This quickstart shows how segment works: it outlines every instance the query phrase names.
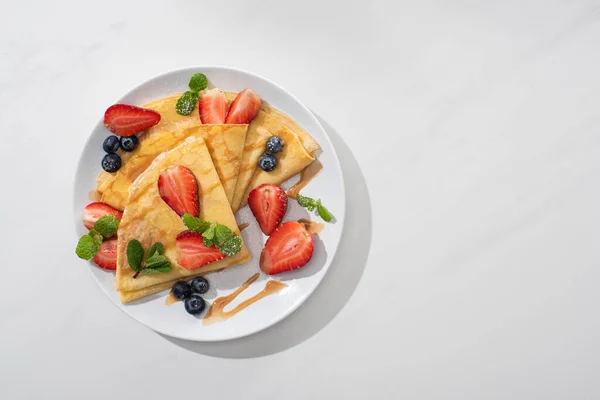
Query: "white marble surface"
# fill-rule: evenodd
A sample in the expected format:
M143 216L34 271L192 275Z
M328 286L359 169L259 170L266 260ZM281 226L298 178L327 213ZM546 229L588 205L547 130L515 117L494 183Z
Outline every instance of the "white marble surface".
M591 399L600 397L599 239L600 211L600 1L322 1L282 2L118 1L86 2L57 0L30 2L0 0L0 169L3 183L0 192L1 275L0 286L0 399L140 398L283 399ZM265 332L239 341L215 344L195 344L164 338L135 322L111 304L73 253L72 186L77 159L89 132L111 102L136 84L168 69L199 64L219 64L240 67L271 78L298 96L323 120L339 152L348 185L348 220L339 258L314 296L296 314Z

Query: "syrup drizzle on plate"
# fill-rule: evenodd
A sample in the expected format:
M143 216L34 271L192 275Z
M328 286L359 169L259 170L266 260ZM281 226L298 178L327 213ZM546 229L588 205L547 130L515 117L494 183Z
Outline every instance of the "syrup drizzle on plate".
M305 187L323 170L323 166L317 158L312 163L305 168L300 174L300 180L289 189L287 190L286 194L290 197L295 199L301 190Z
M237 289L229 295L220 297L214 300L207 312L203 320L203 325L210 325L214 323L224 321L232 317L257 301L263 298L276 293L288 286L287 284L274 280L267 281L262 291L251 297L245 300L229 311L225 311L224 308L230 303L242 292L250 286L253 282L257 280L260 274L259 273L255 273Z

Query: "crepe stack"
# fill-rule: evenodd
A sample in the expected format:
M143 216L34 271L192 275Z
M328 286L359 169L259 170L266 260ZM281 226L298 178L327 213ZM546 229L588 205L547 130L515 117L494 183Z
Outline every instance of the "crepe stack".
M173 165L179 165L189 168L196 178L199 190L200 219L214 221L227 226L235 233L240 233L225 193L203 137L191 136L172 149L157 156L148 168L138 177L130 188L130 194L118 230L116 287L124 303L171 287L175 281L189 278L233 266L248 261L251 256L244 244L239 253L195 270L189 270L177 265L176 238L179 233L187 229L178 215L160 197L157 182L160 174ZM141 274L133 279L134 271L128 266L126 250L128 242L133 239L139 240L144 248L148 249L154 242L161 242L165 249L165 256L171 261L172 269L169 273Z

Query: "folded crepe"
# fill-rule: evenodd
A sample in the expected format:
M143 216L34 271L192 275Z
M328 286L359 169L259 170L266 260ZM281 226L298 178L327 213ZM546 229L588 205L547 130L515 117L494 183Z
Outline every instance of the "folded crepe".
M198 181L199 193L200 218L226 225L234 232L239 234L239 230L222 185L205 142L201 136L190 136L173 149L157 156L151 164L135 181L130 187L128 200L118 230L116 285L123 303L167 289L177 280L190 278L246 262L251 258L245 244L239 253L195 270L188 270L177 264L176 237L179 233L187 229L180 218L161 198L158 191L158 178L161 173L173 165L181 165L190 169ZM128 264L126 251L128 242L133 239L138 239L146 250L155 242L160 242L164 245L166 257L171 261L172 269L169 273L141 274L133 279L134 272Z
M234 213L247 203L248 194L256 187L264 183L270 183L278 185L300 172L315 160L313 154L319 147L316 141L288 115L272 107L267 103L263 101L259 113L249 126L241 162L240 171L231 204ZM277 155L278 164L274 171L268 172L260 170L257 166L259 157L264 152L266 141L273 135L280 136L284 143L284 151ZM228 101L233 101L237 94L230 92L225 92Z
M315 158L303 145L300 137L293 132L286 124L282 124L280 118L268 114L263 116L260 126L256 127L250 125L241 165L231 209L235 212L246 204L250 191L262 184L267 183L279 185L300 172L313 162ZM267 172L258 168L257 163L260 156L264 151L264 147L267 140L272 135L279 136L284 144L282 152L277 154L278 161L277 166L273 171ZM253 139L254 143L249 143L249 139Z
M172 130L155 131L150 135L146 134L142 135L137 149L128 155L121 168L104 181L97 189L102 194L101 201L121 210L125 208L129 192L129 188L138 176L145 171L158 155L175 147L188 137L199 137L204 139L225 190L228 201L232 200L239 172L245 139L248 125L202 125L198 123L189 123Z

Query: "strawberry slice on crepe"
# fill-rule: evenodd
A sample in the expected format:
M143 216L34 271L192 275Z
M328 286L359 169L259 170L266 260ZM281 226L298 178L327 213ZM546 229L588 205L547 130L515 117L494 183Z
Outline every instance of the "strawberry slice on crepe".
M219 89L212 89L204 92L199 101L199 109L200 119L203 124L221 124L225 123L225 119L228 111L229 105L225 96Z

